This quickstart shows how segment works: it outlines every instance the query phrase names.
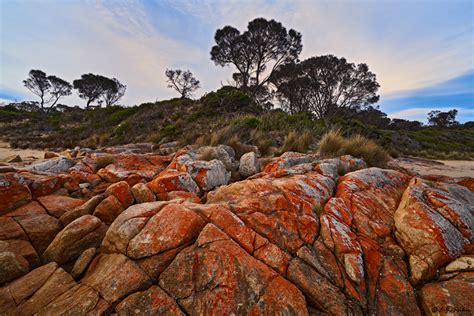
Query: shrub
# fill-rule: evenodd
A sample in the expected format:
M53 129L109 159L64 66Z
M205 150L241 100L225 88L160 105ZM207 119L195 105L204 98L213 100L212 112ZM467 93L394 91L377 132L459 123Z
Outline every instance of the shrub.
M248 115L234 119L231 123L231 125L236 126L242 126L250 128L257 128L261 123L260 119L252 115Z
M361 135L355 135L345 139L338 131L331 131L324 135L319 145L319 153L321 156L326 158L335 157L348 154L359 158L363 158L367 164L371 166L384 167L390 158L386 151L379 145L373 141Z
M228 110L230 111L239 110L250 108L253 102L249 95L243 91L237 88L229 86L224 86L215 92L211 92L202 97L201 100L204 104L210 107Z
M290 131L285 138L283 145L280 149L280 153L291 151L306 153L313 140L312 134L306 131L302 133L298 133L294 131Z

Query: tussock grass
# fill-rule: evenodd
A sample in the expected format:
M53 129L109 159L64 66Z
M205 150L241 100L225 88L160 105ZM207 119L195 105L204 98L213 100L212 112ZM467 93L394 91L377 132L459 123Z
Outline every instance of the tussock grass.
M309 147L313 142L313 138L312 134L306 131L301 133L297 133L296 131L290 131L286 136L283 144L279 151L281 153L291 151L305 153L308 151Z
M198 160L209 161L210 161L217 158L214 153L215 153L214 149L210 147L208 148L204 148L206 149L202 150L198 156Z
M363 158L368 165L379 167L385 167L390 158L387 152L379 145L373 141L361 135L356 135L346 138L341 135L339 131L330 131L323 136L319 145L319 154L325 158L330 158L348 154L358 158Z

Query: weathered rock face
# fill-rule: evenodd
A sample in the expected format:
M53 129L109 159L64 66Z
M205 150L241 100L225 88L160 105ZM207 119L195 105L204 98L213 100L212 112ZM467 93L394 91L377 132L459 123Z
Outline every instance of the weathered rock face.
M35 171L53 173L57 174L66 172L70 168L74 166L76 162L74 160L66 158L67 157L59 157L61 158L51 159L31 166L31 170Z
M176 299L185 312L196 315L209 313L223 315L232 313L243 314L281 313L291 315L307 315L305 300L300 291L289 282L280 276L266 265L251 257L225 234L212 224L208 224L201 233L195 245L182 251L165 271L161 274L159 284L168 293Z
M75 150L68 153L77 163L65 174L46 174L28 171L0 173L0 314L26 315L87 314L246 315L379 315L462 314L474 310L470 296L474 285L473 193L450 178L440 177L424 180L395 171L367 167L362 160L349 156L319 161L315 155L286 153L269 161L260 172L256 153L246 154L238 163L232 148L225 146L181 149L173 157L141 153L152 150L148 143L107 149L108 153ZM233 173L233 183L228 184L229 171ZM248 179L236 181L242 176Z
M426 315L470 315L474 309L474 302L472 299L472 293L474 293L474 272L465 272L449 280L441 282L428 284L422 287L420 296L422 307Z
M165 200L168 192L175 191L184 191L199 194L200 190L198 186L189 173L185 172L181 172L173 169L167 169L152 181L147 184L150 189L155 193L160 200Z
M170 158L165 156L149 155L129 155L125 154L123 155L118 155L114 156L115 160L113 163L98 171L98 175L107 181L113 183L121 181L126 181L132 186L144 179L145 180L150 181L157 174L164 169L165 165L170 161Z
M395 215L396 233L397 238L409 257L409 264L412 277L415 283L429 280L433 278L439 268L466 252L472 252L474 237L474 193L464 187L455 184L437 183L429 182L414 178L405 192L401 203Z
M260 167L261 169L260 163L257 158L257 156L254 152L250 152L245 154L240 158L239 171L240 175L245 178L251 176L260 172Z
M114 303L131 293L148 288L151 284L151 280L139 266L122 254L102 254L95 258L87 272L81 283L86 285L97 291L107 302Z
M281 248L294 253L305 244L312 244L319 233L319 223L315 208L323 205L330 198L336 185L333 180L316 172L309 172L301 175L294 175L283 178L276 178L270 177L241 181L227 186L221 187L214 191L209 193L207 199L208 203L223 203L229 205L237 216L251 228Z
M116 308L118 315L129 315L133 314L148 315L185 315L175 301L158 286L154 285L145 291L135 293L130 295L119 304Z
M89 215L85 215L70 223L60 232L56 236L42 255L43 262L51 262L53 261L59 264L63 264L71 261L75 259L85 250L91 247L98 247L105 235L107 229L103 223L96 217Z
M317 252L323 247L329 250L329 254L333 259L325 258L335 277L333 282L341 287L347 299L347 308L354 310L360 309L363 313L376 314L399 314L416 315L420 313L416 300L414 290L408 279L408 274L403 251L392 238L394 230L394 223L393 216L403 193L409 181L409 177L395 171L370 168L350 173L340 178L335 197L326 204L320 218L321 224L321 233L317 243L312 246ZM320 293L316 291L311 297L316 301L315 307L320 308L323 303L317 301ZM351 300L355 306L350 307Z
M79 199L71 198L67 196L55 195L48 195L46 196L42 196L37 199L40 204L45 208L50 215L57 218L61 217L65 213L71 211L82 204L86 201Z
M16 178L14 173L5 173L0 175L0 216L23 205L31 201L32 197L31 193L27 185L24 184Z
M25 274L29 271L29 264L27 260L22 256L9 251L0 252L0 284L13 280Z

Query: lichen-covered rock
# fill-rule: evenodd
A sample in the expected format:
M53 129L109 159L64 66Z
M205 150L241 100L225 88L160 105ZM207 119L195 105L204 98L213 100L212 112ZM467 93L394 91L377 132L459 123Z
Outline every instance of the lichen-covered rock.
M175 191L184 191L191 192L196 194L200 194L200 190L196 182L192 178L189 173L177 171L173 169L168 169L158 175L155 179L146 185L157 195L160 200L165 200L168 192Z
M474 293L474 272L466 272L446 281L435 283L430 283L423 286L420 292L421 305L426 315L471 315L474 310L474 302L472 298L472 293Z
M257 157L255 153L253 152L248 152L241 156L239 166L239 172L242 177L246 178L255 174L259 173L261 167Z
M315 208L324 204L330 197L336 185L333 180L316 172L307 172L306 174L289 176L279 178L265 177L237 182L230 185L221 187L209 193L207 199L207 203L220 203L230 205L233 211L244 223L282 249L294 253L305 244L312 244L319 233L319 223Z
M307 311L304 297L297 288L274 271L248 254L213 224L208 224L201 233L195 244L183 250L160 276L159 284L172 298L176 299L185 312L194 315L210 313L224 315L233 313L242 314L254 313L259 314L266 313L271 314L280 313L290 315L307 315Z
M137 203L141 203L152 202L156 201L156 197L152 190L145 185L147 184L142 183L138 183L131 188L131 189L134 199Z
M290 263L287 274L289 280L298 286L305 294L311 304L315 305L318 309L333 315L343 315L348 313L348 307L345 303L346 299L343 293L327 279L322 276L315 270L298 258L294 258Z
M130 258L137 259L150 256L172 249L176 248L196 238L205 223L197 214L182 205L171 204L166 206L157 214L150 218L146 224L136 236L130 240L127 250L127 254Z
M99 203L92 214L95 216L105 223L105 224L110 225L115 219L118 216L125 210L125 208L115 195L110 195Z
M416 283L432 279L438 269L464 253L469 246L474 242L474 193L462 186L454 184L449 184L426 182L418 178L414 178L406 191L395 215L396 235L398 240L409 257L409 263L412 280Z
M74 160L64 157L60 157L58 158L52 159L36 164L32 165L30 168L32 171L53 173L57 174L67 172L70 168L74 166L76 162Z
M105 192L106 196L110 196L111 195L115 196L122 205L125 209L126 208L133 204L134 200L134 198L130 189L130 187L128 183L124 181L120 181L111 185L107 188Z
M118 315L129 315L133 314L150 315L185 315L176 303L174 299L164 292L159 286L154 285L144 291L134 293L130 295L117 305L116 310Z
M94 259L84 277L80 283L91 287L98 292L109 303L114 303L128 295L137 291L147 289L151 284L151 280L143 270L135 263L122 254L101 254Z
M50 215L57 218L61 217L65 213L71 211L77 207L78 207L86 202L81 199L77 199L66 196L56 195L49 195L43 196L38 198L37 200L47 211Z
M39 285L39 288L28 298L25 297L25 301L19 302L17 307L11 311L12 314L17 315L32 315L36 314L55 299L76 285L76 284L71 276L61 268L57 268L43 284ZM25 281L32 278L25 279L29 276L27 275L23 277ZM36 270L31 272L36 274Z
M458 180L446 177L433 177L428 180L410 180L411 176L392 170L366 167L364 161L350 156L321 160L315 155L288 153L273 159L264 158L265 168L257 173L255 154L247 154L254 169L246 180L239 182L234 150L225 146L203 148L187 147L177 151L174 157L136 154L151 146L128 145L107 149L112 154L102 159L103 151L71 151L78 163L65 174L54 175L22 171L0 174L0 198L0 206L5 208L0 213L0 279L0 314L28 315L79 314L199 314L366 315L407 315L460 313L474 309L469 295L472 291L474 198L467 188L457 185ZM90 183L98 169L113 160L112 164L98 172L107 182ZM233 172L233 184L225 185L229 170ZM414 258L422 258L421 264L414 266ZM14 194L12 199L7 193L11 188Z
M314 247L321 249L322 244L333 253L336 261L326 263L334 266L326 271L332 271L334 276L341 272L342 281L346 297L358 305L351 310L360 308L363 313L376 314L403 314L416 315L421 314L417 305L414 290L409 281L407 268L404 258L404 252L392 238L395 229L393 216L410 178L396 171L369 168L349 173L340 178L336 193L336 197L329 200L321 215L321 232L320 237Z
M223 163L220 160L214 159L210 161L202 161L198 160L186 162L183 169L190 174L193 179L202 191L209 191L219 186L224 185L228 183L230 179L230 172L227 171Z
M85 250L91 247L98 247L105 235L107 229L103 223L97 217L90 215L85 215L68 224L61 232L59 232L42 255L42 262L49 262L53 261L62 264L69 262L75 259Z
M61 314L76 315L84 315L95 314L100 315L110 311L111 307L107 302L100 298L99 293L90 287L82 284L77 284L56 298L51 302L40 310L37 315L57 315Z
M169 202L163 202L159 201L157 202L152 202L133 205L120 214L108 229L101 246L101 252L110 253L119 253L126 254L129 242L137 235L146 224L150 218L157 214L163 207L169 204Z
M262 171L266 173L269 173L290 168L297 165L311 162L316 158L312 156L305 154L294 152L284 152L280 157L276 158L271 162L266 165L265 166Z
M31 192L32 197L35 198L42 196L51 194L55 192L61 188L64 184L72 179L72 177L68 175L64 174L57 175L37 173L33 172L25 171L20 171L14 174L14 176L21 184L27 185Z
M166 156L150 155L131 155L126 154L122 155L118 155L114 156L115 160L114 162L99 170L97 174L108 182L112 182L113 183L121 181L127 181L131 187L142 180L151 181L154 176L164 169L167 162L169 162L170 158Z
M19 207L26 204L32 200L32 195L27 185L16 178L14 173L4 173L0 175L0 216Z
M200 199L195 193L184 191L172 191L167 193L167 197L166 200L169 201L177 199L182 199L189 202L196 203L200 203L201 200Z
M105 195L97 195L72 210L68 211L62 215L59 219L59 220L64 227L76 219L82 216L92 214L97 206L105 199Z

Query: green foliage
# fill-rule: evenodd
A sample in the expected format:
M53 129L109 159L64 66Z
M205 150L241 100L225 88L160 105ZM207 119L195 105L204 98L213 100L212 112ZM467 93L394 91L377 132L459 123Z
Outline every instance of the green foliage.
M234 119L231 123L231 125L236 126L244 126L250 128L256 128L261 124L261 120L258 118L252 115L248 115Z
M15 120L21 117L21 114L16 112L11 111L3 110L0 109L0 122L8 122L12 120Z
M238 110L245 110L250 108L253 103L251 97L245 92L239 89L229 86L225 86L214 92L210 92L201 98L201 102L208 107L231 111Z
M111 126L117 125L118 124L129 117L137 112L138 108L136 107L128 107L113 106L103 109L110 114L107 118L104 124Z

